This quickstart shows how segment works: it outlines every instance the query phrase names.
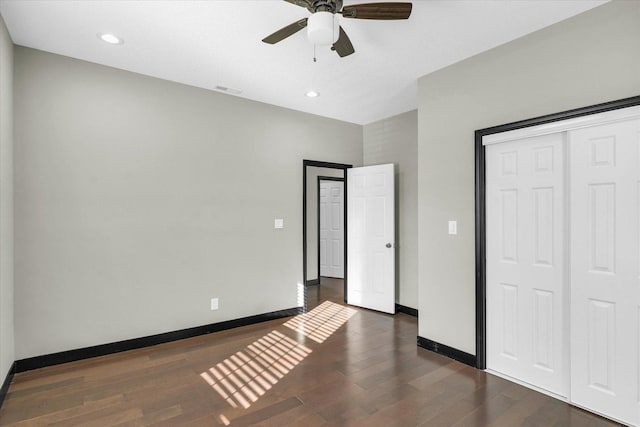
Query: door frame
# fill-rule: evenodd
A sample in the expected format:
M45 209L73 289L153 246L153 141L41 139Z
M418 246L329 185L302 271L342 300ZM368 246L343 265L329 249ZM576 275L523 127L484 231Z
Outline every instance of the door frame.
M303 182L302 211L303 219L302 223L303 231L303 283L306 290L307 282L307 190L307 167L316 167L334 169L343 169L344 185L343 197L344 201L343 208L346 219L347 205L347 169L354 167L349 164L336 163L303 159ZM348 286L347 279L347 241L347 224L344 220L344 257L343 261L344 269L344 300L345 304ZM318 278L320 277L318 270Z
M346 176L346 169L344 178L337 177L323 176L317 176L317 247L317 263L318 279L319 281L321 276L320 271L320 187L321 181L334 181L343 183L343 208L346 201L346 195L344 195L345 190ZM344 235L343 238L343 243L346 242L346 219L344 216L346 213L346 209L343 209L343 223L342 223ZM343 264L343 279L346 279L346 269ZM346 258L346 252L345 250L344 258ZM343 244L343 252L345 246ZM346 286L345 289L346 292Z
M475 131L475 226L476 306L476 369L486 369L486 220L486 199L485 150L483 143L483 137L508 131L561 121L594 114L640 105L640 95L629 98L603 103L519 121L481 129Z

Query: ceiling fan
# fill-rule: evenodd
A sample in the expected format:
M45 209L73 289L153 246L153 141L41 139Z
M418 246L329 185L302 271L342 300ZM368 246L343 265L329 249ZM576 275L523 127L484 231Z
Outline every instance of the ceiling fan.
M404 2L393 2L369 3L343 6L343 0L284 0L290 3L306 8L313 14L309 17L305 18L286 26L266 37L262 41L269 44L275 44L296 33L306 27L308 38L316 45L332 45L331 49L335 51L342 58L355 52L352 43L342 27L336 23L336 14L341 14L343 18L378 20L393 20L408 19L412 10L412 3Z

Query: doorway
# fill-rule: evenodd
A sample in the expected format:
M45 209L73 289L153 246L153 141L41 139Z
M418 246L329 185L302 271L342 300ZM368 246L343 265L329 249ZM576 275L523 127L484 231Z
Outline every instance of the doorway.
M346 276L347 266L347 225L345 220L347 205L347 176L346 171L353 165L311 160L303 160L303 269L304 299L305 311L309 304L313 305L326 297L337 302L346 302L347 289L348 285ZM343 272L343 278L335 277L321 277L321 262L320 221L321 217L320 206L320 184L322 182L342 182L342 210L336 213L342 218L342 248L338 256Z

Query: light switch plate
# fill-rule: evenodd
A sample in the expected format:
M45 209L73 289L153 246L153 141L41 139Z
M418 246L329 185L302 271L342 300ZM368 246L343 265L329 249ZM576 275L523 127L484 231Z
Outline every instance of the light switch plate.
M284 220L282 219L275 219L274 222L274 228L277 229L283 229L284 227Z
M453 235L457 235L457 221L448 221L448 234Z
M217 298L211 298L211 302L210 307L212 311L214 310L218 310L219 306L219 299Z

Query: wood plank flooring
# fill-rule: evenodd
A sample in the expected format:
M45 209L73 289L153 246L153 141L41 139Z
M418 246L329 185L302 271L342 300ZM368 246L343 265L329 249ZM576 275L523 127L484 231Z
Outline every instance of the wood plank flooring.
M417 320L405 314L390 315L349 307L343 308L342 280L323 279L321 286L310 287L307 294L311 314L286 325L287 318L142 349L17 374L0 413L0 425L21 426L112 426L214 426L218 425L313 426L610 426L617 424L528 389L417 347Z

